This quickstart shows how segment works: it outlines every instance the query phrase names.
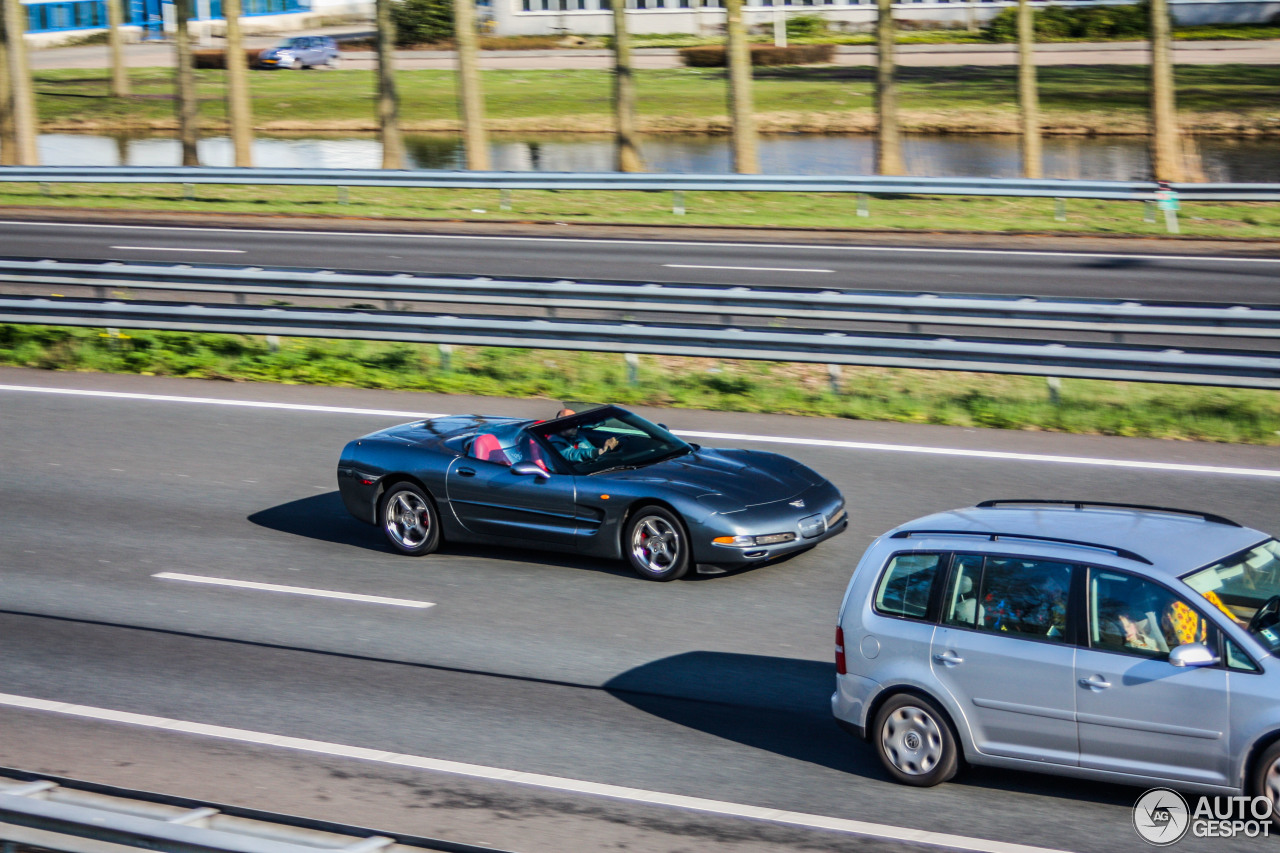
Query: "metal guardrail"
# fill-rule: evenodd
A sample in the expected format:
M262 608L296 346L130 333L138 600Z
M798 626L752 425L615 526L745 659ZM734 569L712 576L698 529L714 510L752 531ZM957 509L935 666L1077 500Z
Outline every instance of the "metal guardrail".
M420 837L377 832L364 828L277 814L4 769L0 769L0 840L69 853L117 853L126 847L177 853L419 853L424 850L452 853L496 853L494 848Z
M421 170L382 170L180 167L48 167L0 166L0 182L79 183L166 183L170 184L355 186L520 190L549 190L711 192L735 191L853 193L872 195L943 195L1072 198L1155 201L1159 187L1155 182L1088 181L1045 179L947 178L879 176L821 176L512 172ZM1175 184L1170 187L1186 200L1280 201L1280 184Z
M327 270L206 265L165 265L148 263L37 261L0 258L0 282L56 287L90 287L102 299L113 289L227 294L243 305L249 296L381 301L392 311L402 304L522 307L540 311L552 319L561 311L580 310L675 314L726 318L725 326L739 318L903 324L913 332L920 326L1007 327L1012 337L1031 329L1102 333L1117 341L1126 334L1254 338L1280 338L1280 305L1203 305L1092 299L1039 299L1015 296L941 296L929 293L791 290L738 286L670 284L617 281L580 281L363 273Z

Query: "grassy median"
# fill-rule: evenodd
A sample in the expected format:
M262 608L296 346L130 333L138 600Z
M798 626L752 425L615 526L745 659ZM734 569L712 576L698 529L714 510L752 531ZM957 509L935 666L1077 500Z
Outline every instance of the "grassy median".
M130 331L113 338L102 330L0 325L0 364L51 369L376 388L511 397L602 400L655 406L812 415L898 422L1280 445L1280 392L1064 379L1058 399L1052 399L1045 379L991 374L871 368L843 368L837 394L823 365L641 356L636 383L630 383L623 358L613 355L517 349L456 348L446 365L435 346L286 338L274 349L262 337Z

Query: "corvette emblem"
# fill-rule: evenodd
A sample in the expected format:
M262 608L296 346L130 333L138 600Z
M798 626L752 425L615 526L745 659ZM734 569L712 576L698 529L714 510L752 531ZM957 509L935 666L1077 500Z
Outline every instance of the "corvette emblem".
M804 500L799 500L791 501L790 505L797 508L804 508L805 504Z

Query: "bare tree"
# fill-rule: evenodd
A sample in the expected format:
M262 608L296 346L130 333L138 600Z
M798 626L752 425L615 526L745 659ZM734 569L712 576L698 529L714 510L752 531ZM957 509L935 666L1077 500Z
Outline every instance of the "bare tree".
M121 0L105 0L108 22L108 34L111 71L111 94L115 97L126 97L130 95L130 81L127 71L124 58L123 35L121 31L123 20Z
M468 169L485 171L491 168L487 139L484 127L484 104L479 72L474 0L453 0L454 22L457 50L457 79L460 114L463 131L466 165Z
M24 37L25 29L24 23L25 9L20 0L0 0L4 5L5 30L15 143L15 160L17 165L39 165L37 142L37 120L31 74L28 63Z
M253 133L247 64L241 28L241 0L223 0L223 9L226 22L226 51L227 109L236 167L252 167L252 153Z
M876 100L878 119L878 126L876 144L876 173L883 175L900 175L904 173L898 117L897 88L895 73L895 52L896 30L893 17L893 0L878 0L877 38Z
M626 21L627 0L612 0L614 32L615 73L614 78L614 100L616 120L617 171L622 172L640 172L644 170L636 138L636 95L630 36Z
M399 101L396 87L394 61L395 27L390 11L391 0L376 0L376 23L378 64L377 85L379 130L382 147L382 169L404 169L404 147L399 124Z
M732 131L733 166L736 173L750 174L759 173L756 124L753 104L751 62L743 18L743 0L724 0L727 33L728 101Z
M15 165L17 161L17 140L13 109L13 95L9 65L8 49L6 40L3 9L0 9L0 165Z
M1171 42L1171 22L1167 0L1151 0L1149 9L1150 19L1150 99L1151 133L1150 141L1152 168L1156 181L1182 182L1185 178L1177 124Z
M1033 12L1027 0L1018 0L1018 52L1019 56L1018 87L1021 124L1021 147L1023 176L1027 178L1040 178L1043 174L1042 153L1039 116L1038 94L1034 50L1035 37Z
M173 0L176 27L175 38L175 69L177 101L176 105L183 166L200 166L197 149L199 133L198 122L198 102L195 81L193 55L189 25L191 0Z

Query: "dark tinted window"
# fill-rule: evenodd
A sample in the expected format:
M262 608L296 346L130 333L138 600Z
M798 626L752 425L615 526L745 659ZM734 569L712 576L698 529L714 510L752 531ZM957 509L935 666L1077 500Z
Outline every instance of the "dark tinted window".
M953 625L1009 634L1015 634L1062 642L1066 640L1067 609L1072 569L1070 564L1051 561L997 556L957 555L943 610L943 621Z
M886 614L914 618L926 618L930 594L940 561L940 554L898 554L890 561L881 578L875 598L875 610Z

